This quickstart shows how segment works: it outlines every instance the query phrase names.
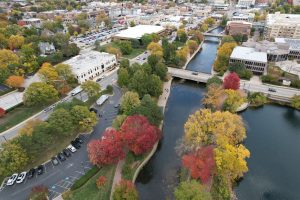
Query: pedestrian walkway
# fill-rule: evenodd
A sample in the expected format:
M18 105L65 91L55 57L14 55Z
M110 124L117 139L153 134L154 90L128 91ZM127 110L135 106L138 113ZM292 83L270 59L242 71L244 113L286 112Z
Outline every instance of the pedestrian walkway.
M112 200L112 196L116 185L121 181L122 177L122 168L124 164L125 160L125 159L121 160L120 160L117 165L113 181L111 192L110 199Z

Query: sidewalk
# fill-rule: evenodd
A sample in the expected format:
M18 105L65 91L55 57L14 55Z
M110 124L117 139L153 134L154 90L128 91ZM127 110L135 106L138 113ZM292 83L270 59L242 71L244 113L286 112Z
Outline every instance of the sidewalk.
M110 200L112 200L112 196L113 196L115 186L121 181L122 177L122 168L125 162L125 157L124 159L119 161L117 165L113 181L112 187L111 189Z
M157 103L159 107L162 107L163 108L163 112L164 112L167 101L170 94L170 89L173 78L171 78L166 82L164 82L163 89L163 93L159 96L158 103Z

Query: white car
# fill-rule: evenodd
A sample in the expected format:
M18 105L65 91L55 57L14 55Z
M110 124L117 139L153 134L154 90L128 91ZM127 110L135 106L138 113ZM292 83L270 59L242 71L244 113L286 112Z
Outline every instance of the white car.
M14 184L18 176L17 172L16 174L15 172L8 180L6 185L10 186Z
M77 152L76 151L76 148L74 146L70 145L66 148L68 149L73 153Z
M17 178L16 183L18 183L18 184L23 182L26 176L27 172L22 172L22 174L21 172Z

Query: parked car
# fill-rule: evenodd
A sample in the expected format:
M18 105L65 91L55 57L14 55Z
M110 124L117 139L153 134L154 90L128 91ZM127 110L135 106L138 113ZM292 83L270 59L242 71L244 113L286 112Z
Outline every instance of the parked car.
M61 161L65 161L66 159L66 158L63 153L61 153L61 152L57 154L57 158Z
M52 164L56 166L57 164L58 166L59 162L57 158L58 157L52 157L51 160Z
M88 110L97 114L97 109L93 108L91 108Z
M17 178L16 183L18 183L18 184L23 182L26 176L27 172L22 172L22 174L21 172Z
M101 77L97 79L96 78L96 82L100 82L103 78Z
M272 92L276 92L277 91L273 88L268 88L268 91Z
M37 168L37 175L40 175L44 173L44 166L43 165L39 165Z
M30 179L34 176L36 170L33 168L29 170L27 174L27 178Z
M63 153L66 157L70 157L71 155L70 151L66 149L65 150L64 148Z
M71 141L71 145L73 145L76 149L80 149L81 147L80 143L79 143L75 141Z
M76 139L75 137L75 142L79 142L77 143L83 144L84 141L79 137L77 137Z
M70 145L66 148L68 149L73 153L75 153L77 151L75 147L71 145Z
M16 174L15 172L8 180L6 185L10 186L14 184L18 176L17 172Z
M192 72L192 75L198 75L198 73L196 72Z

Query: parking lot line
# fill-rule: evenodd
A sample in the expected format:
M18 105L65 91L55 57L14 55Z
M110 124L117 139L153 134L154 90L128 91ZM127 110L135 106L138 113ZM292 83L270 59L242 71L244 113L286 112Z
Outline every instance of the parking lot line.
M75 171L76 173L80 173L78 174L84 175L84 173L83 172Z
M60 195L62 193L59 193L53 190L49 189L49 193L51 193L47 196L51 199L52 199Z

